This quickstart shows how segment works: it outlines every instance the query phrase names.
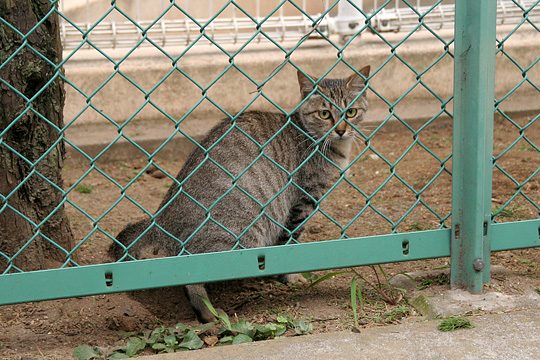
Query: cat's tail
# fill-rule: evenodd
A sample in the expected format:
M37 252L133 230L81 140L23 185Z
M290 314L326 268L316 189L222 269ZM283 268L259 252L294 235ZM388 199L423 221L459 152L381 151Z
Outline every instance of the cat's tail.
M116 237L119 242L126 247L129 245L148 227L149 223L148 219L144 219L135 223L131 223L126 226ZM124 255L125 249L117 243L113 242L109 248L109 254L114 260L118 260ZM130 254L136 258L141 258L133 253L138 249L131 249ZM141 242L142 238L138 241Z
M214 321L215 317L210 311L202 299L209 299L204 284L197 284L195 285L186 285L184 289L193 310L199 321L205 323ZM134 223L129 224L115 237L125 248L141 235L150 224L149 220L145 219ZM146 239L139 239L137 244L129 249L129 254L137 259L142 259L154 257L159 254L158 241L142 241ZM125 249L114 241L109 248L109 254L115 261L121 258L125 253ZM144 235L149 237L149 234Z
M195 284L193 285L188 285L184 287L185 292L194 311L199 321L205 323L214 321L215 317L210 311L202 299L209 299L204 284ZM145 219L138 222L129 224L117 235L116 239L125 247L129 245L142 234L150 224L149 220ZM158 241L142 241L145 239L139 239L137 244L129 249L129 254L137 259L142 259L155 257L160 255L160 250ZM113 242L109 249L110 256L115 260L120 259L125 253L125 249L117 243Z

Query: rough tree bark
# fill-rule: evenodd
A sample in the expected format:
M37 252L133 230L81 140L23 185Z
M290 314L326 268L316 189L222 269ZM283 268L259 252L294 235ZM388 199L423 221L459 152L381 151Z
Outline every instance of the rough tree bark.
M62 193L46 182L38 173L62 189L61 172L65 150L63 142L56 143L59 138L58 131L39 116L41 115L59 128L63 127L64 88L60 78L48 83L56 74L55 68L39 57L34 51L39 52L53 63L58 65L62 57L58 17L56 13L49 14L52 6L48 0L0 0L0 16L26 37L26 43L22 36L5 24L0 22L0 98L0 134L9 128L0 138L0 274L11 264L25 271L48 268L67 260L65 253L48 241L45 236L68 251L73 247L73 236L62 203ZM40 224L49 214L55 213L37 229L16 211L31 219L36 224ZM8 262L36 233L37 235L24 251ZM34 163L52 147L50 153L34 166L24 160ZM44 87L44 91L29 104L25 98L30 99ZM43 18L47 19L32 32L28 32ZM5 61L16 52L11 61ZM16 271L14 267L10 265L10 271ZM19 95L10 86L25 96Z

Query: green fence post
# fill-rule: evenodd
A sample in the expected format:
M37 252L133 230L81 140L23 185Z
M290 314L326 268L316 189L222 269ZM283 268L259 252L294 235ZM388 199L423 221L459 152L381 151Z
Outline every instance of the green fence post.
M451 242L451 288L464 288L473 293L481 293L484 284L490 281L490 261L492 165L494 102L494 85L496 38L496 0L456 0L455 37L454 96L453 165L452 235Z

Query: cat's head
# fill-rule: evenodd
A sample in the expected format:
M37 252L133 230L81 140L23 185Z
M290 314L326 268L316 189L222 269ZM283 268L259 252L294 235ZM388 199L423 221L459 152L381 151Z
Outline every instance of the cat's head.
M369 77L370 66L365 66L359 72L362 76L355 73L346 78L338 79L323 79L318 84L318 90L310 95L314 87L313 81L318 81L313 77L309 78L300 71L297 73L302 99L308 97L301 106L298 111L302 125L313 137L319 139L327 135L331 141L347 140L353 138L356 131L351 125L357 127L364 117L368 105L365 91L359 98L358 94L365 88L365 78ZM328 133L335 126L334 130Z

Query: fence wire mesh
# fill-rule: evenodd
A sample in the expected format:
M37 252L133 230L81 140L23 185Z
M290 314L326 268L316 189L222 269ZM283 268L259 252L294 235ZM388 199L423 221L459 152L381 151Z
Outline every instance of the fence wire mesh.
M526 3L515 1L514 7L521 15L521 22L507 28L498 34L497 45L497 51L498 71L509 71L513 76L511 84L504 87L498 83L495 103L496 119L494 157L494 191L499 190L500 196L494 197L493 202L493 219L499 222L508 221L514 219L537 219L540 213L540 200L538 186L538 173L540 169L540 162L538 157L539 145L540 113L527 104L530 101L536 102L540 97L539 81L540 69L538 63L540 59L538 51L527 46L519 50L516 48L524 42L523 34L528 33L538 34L540 30L531 13L537 7L539 2ZM517 106L527 113L523 116L519 116L513 111Z
M138 21L121 1L113 1L93 21L83 24L74 21L51 0L52 8L26 33L0 17L3 31L18 34L17 46L1 53L0 71L23 52L31 52L43 65L53 69L50 80L29 96L1 77L2 88L25 101L26 106L0 130L0 144L29 168L20 182L0 195L2 202L0 213L15 213L34 233L14 251L0 250L3 274L28 271L17 260L36 241L46 241L64 254L59 268L108 262L106 249L112 242L123 250L120 260L133 259L130 249L153 227L180 243L179 255L191 254L187 246L205 224L214 224L234 239L230 250L244 249L243 236L263 216L289 235L286 244L297 243L294 233L305 224L307 241L354 238L362 236L449 228L451 219L451 122L453 107L453 32L429 21L452 11L441 0L419 6L414 2L379 1L370 12L358 6L359 2L347 1L360 22L354 24L354 33L344 37L332 32L329 20L337 12L339 1L329 1L317 16L296 1L281 1L264 12L251 13L237 1L222 1L207 18L194 17L182 1L167 1L160 15L148 22ZM509 90L506 83L497 86L496 112L498 116L494 162L494 221L538 218L539 125L537 109L531 108L531 116L523 116L511 102L534 104L529 100L522 101L521 93L538 100L538 52L516 53L522 34L539 31L531 16L538 11L538 1L498 1L519 22L506 33L499 32L497 55L503 66L513 68L517 83ZM292 187L310 196L297 182L296 175L309 159L317 157L332 162L324 153L324 139L316 139L290 119L301 105L294 72L323 79L354 73L369 63L372 67L364 90L371 104L367 115L372 122L355 128L358 141L349 165L333 164L339 174L334 184L318 198L312 198L316 208L294 229L271 217L266 209L284 192ZM186 238L179 239L159 222L159 203L170 186L178 189L168 203L180 196L187 197L206 215L199 228ZM35 114L56 134L56 140L45 152L31 159L4 140L28 112ZM40 217L31 216L13 205L10 199L34 178L63 195L55 210ZM211 215L217 206L232 191L240 191L261 210L242 232L234 232ZM288 170L268 154L267 146L289 126L313 144L302 165ZM202 204L182 188L203 167L211 164L231 178L231 187L210 204ZM244 190L239 181L257 162L266 161L289 179L267 202ZM233 131L243 133L259 151L246 167L235 172L213 158L212 150ZM237 125L237 121L248 109L274 111L287 117L286 125L262 143ZM33 36L48 17L60 16L65 50L62 62L56 63L33 46ZM57 79L64 81L67 96L64 123L60 127L32 107L32 103ZM65 248L41 230L63 206L67 210L77 242L72 248ZM38 165L64 142L69 154L64 187L41 174ZM127 247L116 240L116 235L127 223L144 218L151 224ZM182 161L193 147L204 153L204 160L182 179L175 179ZM404 14L415 23L399 27L400 32L384 32L379 19L391 13ZM210 147L200 145L205 132L221 118L229 122L230 128ZM135 42L118 40L122 30L109 20L118 17L138 34ZM286 10L294 20L295 36L287 36L287 24L275 16ZM184 18L170 34L165 19L176 16ZM256 70L262 56L270 58L261 72ZM336 104L343 122L348 108ZM231 24L236 32L217 35L221 26L228 31ZM127 49L109 50L112 35L113 47L131 46ZM241 14L242 20L231 20L230 13ZM311 94L327 96L315 87ZM508 138L511 129L517 136Z
M124 12L131 18L127 19L122 15L113 11L100 19L101 14L107 13L108 3L67 1L61 2L61 11L69 15L70 21L61 21L61 33L64 49L79 48L81 33L86 33L94 45L104 48L134 47L140 39L144 29L159 46L173 45L186 46L198 33L200 28L191 18L197 19L197 23L206 23L214 14L215 9L224 6L225 1L192 2L186 1L179 3L191 16L171 10L169 2L162 1L158 4L146 4L136 0L126 4L119 2ZM298 1L296 6L274 0L262 2L257 0L235 2L245 11L239 11L237 7L229 7L210 23L207 30L209 36L222 44L240 44L249 38L252 26L251 16L259 21L270 13L264 24L266 34L280 41L298 41L310 30L312 22L309 17L294 11L299 6L304 12L316 17L330 6L330 1L312 2ZM374 15L370 18L371 28L378 32L409 31L417 26L420 13L422 22L437 30L453 27L455 15L454 10L454 1L442 1L432 8L433 1L415 1L407 2L395 0L390 2L361 1L356 0L355 5L364 8L366 13ZM355 33L363 20L353 9L352 14L346 2L342 2L342 8L333 9L319 21L319 28L327 34L338 34L344 38ZM540 11L535 8L535 0L520 1L518 6L514 6L512 0L497 0L498 24L517 24L523 19L521 7L532 9L526 14L531 21L536 21L540 16ZM258 36L253 40L257 42L264 41L264 36ZM149 42L140 46L153 46Z

